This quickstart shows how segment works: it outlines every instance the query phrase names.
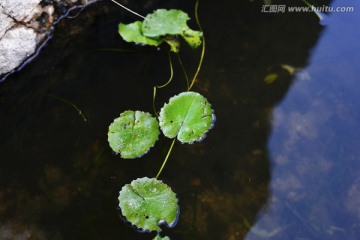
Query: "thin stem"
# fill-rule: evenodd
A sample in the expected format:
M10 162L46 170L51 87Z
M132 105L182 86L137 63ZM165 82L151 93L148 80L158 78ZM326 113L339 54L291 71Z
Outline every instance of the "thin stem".
M69 16L66 17L70 19L78 17L80 14L85 8L85 5L83 8L82 7L78 13L77 12L75 16L70 16L70 13Z
M169 79L165 84L157 86L154 86L153 91L153 109L156 116L158 117L158 116L155 105L156 99L156 94L157 88L161 88L165 87L172 81L173 77L173 67L171 57L169 52L168 51L168 56L170 68L170 75Z
M193 86L200 71L203 61L205 53L205 45L206 45L205 41L205 37L203 34L202 39L203 37L202 50L198 67L190 85L188 88L188 91L190 91ZM203 32L201 25L199 20L198 13L199 0L196 1L195 10L195 18L200 31Z
M58 96L51 94L46 94L46 95L57 99L66 103L70 105L75 109L76 109L77 112L78 110L79 116L80 114L83 119L85 123L87 120L80 109L74 104L67 100Z
M130 9L115 1L116 0L110 0L119 6L133 14L138 16L144 19L145 19L145 17L141 15L134 11L133 11Z
M174 144L176 140L176 138L174 138L169 149L164 161L159 171L156 176L156 178L157 180L162 171L164 167L165 166L168 159L173 148Z
M181 59L179 54L177 52L176 54L178 58L179 63L182 70L186 79L187 87L188 90L189 88L189 79L184 66Z
M157 88L161 88L165 87L172 81L173 75L173 67L171 57L169 51L168 53L169 64L170 70L170 75L169 79L165 84L158 86L155 87Z
M158 117L159 117L158 113L157 113L155 105L156 99L156 90L157 90L156 86L154 87L153 88L153 110L157 118Z

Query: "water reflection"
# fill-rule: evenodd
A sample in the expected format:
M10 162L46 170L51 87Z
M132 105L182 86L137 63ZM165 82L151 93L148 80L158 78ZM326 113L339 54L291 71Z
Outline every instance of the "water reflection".
M356 12L350 13L333 13L326 19L327 25L319 42L313 50L309 65L296 74L295 84L291 88L286 97L275 109L273 113L273 129L269 143L272 164L271 195L268 206L263 210L251 232L247 235L246 239L265 239L257 230L266 231L270 239L357 239L360 235L359 216L360 183L359 144L360 115L359 106L358 82L360 58L359 29L357 24L360 20L359 10L360 6L359 1L334 1L333 6L354 6Z

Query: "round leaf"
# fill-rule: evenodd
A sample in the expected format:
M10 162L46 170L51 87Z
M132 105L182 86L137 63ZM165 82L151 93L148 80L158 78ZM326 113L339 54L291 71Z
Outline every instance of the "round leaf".
M191 143L195 141L200 141L204 138L207 131L212 127L215 120L215 116L207 99L200 94L195 92L185 92L173 97L169 101L169 103L164 105L160 112L159 120L161 129L164 135L169 138L177 137L178 140L183 143Z
M119 205L123 214L129 222L142 229L152 231L161 231L159 224L166 223L169 227L173 227L176 223L179 210L178 201L174 192L165 184L161 181L154 178L143 177L132 181L131 184L127 184L121 189L119 197Z
M159 9L150 14L148 14L143 22L142 29L143 34L148 37L155 37L162 36L170 34L171 35L181 35L185 30L190 28L187 25L187 21L191 18L184 12L180 10L172 9L168 10L164 9Z
M119 33L124 40L128 42L133 42L141 44L145 44L155 46L157 46L161 44L163 40L158 38L150 38L143 35L141 31L142 26L142 22L140 21L136 21L136 22L128 24L126 24L120 23L118 29Z
M157 120L148 113L139 111L131 111L129 110L122 113L118 119L117 117L109 127L108 135L108 139L110 146L112 150L120 154L122 158L134 158L139 157L147 153L157 140L159 133L159 126Z

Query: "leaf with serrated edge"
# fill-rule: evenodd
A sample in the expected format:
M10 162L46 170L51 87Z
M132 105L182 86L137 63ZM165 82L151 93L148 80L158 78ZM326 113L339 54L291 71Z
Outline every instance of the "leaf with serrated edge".
M183 143L192 143L195 141L200 141L204 138L207 131L212 128L215 118L210 104L205 97L198 93L194 92L184 92L169 99L169 103L164 105L160 112L159 119L160 127L164 135L169 138L177 137L178 140Z
M108 134L108 141L111 147L114 152L120 153L122 158L134 158L139 157L147 153L157 140L159 133L159 128L158 121L148 113L139 111L133 111L129 110L122 113L119 118L116 118L113 123L110 124Z
M122 213L129 222L141 229L151 231L159 231L162 229L158 226L165 222L169 227L173 227L176 223L179 211L178 201L174 192L165 184L161 181L154 178L145 177L134 180L129 184L126 184L121 190L119 196L119 204Z

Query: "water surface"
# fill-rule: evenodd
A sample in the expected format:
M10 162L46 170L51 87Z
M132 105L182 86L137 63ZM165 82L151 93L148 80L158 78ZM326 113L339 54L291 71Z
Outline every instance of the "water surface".
M357 24L359 13L333 14L328 17L326 26L320 25L314 14L261 14L262 3L247 1L222 1L208 0L200 3L200 16L207 42L205 61L194 89L206 96L214 108L217 119L215 127L203 142L190 145L176 144L168 163L160 178L173 188L180 200L181 213L177 227L164 231L174 240L189 239L356 239L359 234L359 213L357 201L360 197L358 153L359 117L357 83L359 52ZM77 18L64 20L58 27L53 38L35 60L0 86L1 157L0 180L0 237L12 239L18 236L29 239L151 239L155 235L137 232L119 216L117 197L122 186L139 177L155 177L171 142L161 136L154 148L141 159L123 160L111 152L106 136L108 125L123 111L129 109L152 112L152 89L154 85L166 82L169 76L166 48L158 50L126 43L121 40L116 31L119 21L131 22L138 20L109 1L97 3L87 8ZM186 84L179 65L173 55L175 76L172 84L158 92L156 107L160 108L172 95L184 91ZM194 4L175 1L156 1L143 7L141 11L150 11L156 8L180 8L192 13ZM192 73L196 68L200 52L182 47L181 57L188 72ZM116 48L122 51L107 51L108 48ZM196 23L191 20L190 25L196 29Z

